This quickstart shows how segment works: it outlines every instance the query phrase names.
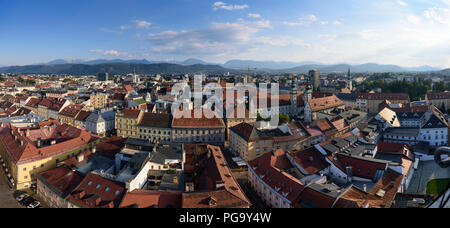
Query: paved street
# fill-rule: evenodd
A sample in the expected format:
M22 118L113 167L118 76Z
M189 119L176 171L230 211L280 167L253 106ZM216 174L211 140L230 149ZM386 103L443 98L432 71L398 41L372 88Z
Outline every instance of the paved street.
M407 193L414 194L426 194L426 188L427 184L430 180L437 179L450 178L450 169L443 169L437 165L434 161L429 161L425 162L420 162L419 165L418 170L416 170L412 178L411 182L407 191Z
M5 175L4 174L3 170L0 169L0 208L23 208L15 199L13 195L13 191L11 190L10 189L7 183L7 179Z

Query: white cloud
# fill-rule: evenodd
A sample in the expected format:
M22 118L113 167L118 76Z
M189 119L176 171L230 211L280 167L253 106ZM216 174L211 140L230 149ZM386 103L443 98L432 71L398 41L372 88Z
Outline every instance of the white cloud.
M404 2L406 1L400 0L395 1L397 2L397 4L401 5L399 6L404 6L404 7L408 6L408 3Z
M106 56L126 57L130 57L133 56L126 52L119 52L115 50L108 50L96 49L92 49L88 51L91 53L100 54Z
M221 9L230 10L241 10L245 9L249 7L247 4L243 5L235 5L229 4L219 1L220 2L215 2L213 5L213 10L217 11L217 10Z
M259 14L253 14L252 13L248 14L248 17L251 18L261 18L261 15Z
M297 19L297 20L292 22L286 21L283 22L284 25L291 26L291 27L298 26L309 26L315 23L317 23L323 25L327 25L331 23L328 21L321 21L316 15L312 14L311 14L306 17L302 17ZM341 24L341 22L339 21L334 21L330 24L337 25Z
M431 22L436 22L450 26L450 8L440 8L434 7L436 8L431 8L426 10L424 13L424 15L426 18L431 20Z
M148 29L152 24L153 23L143 20L134 20L132 25L126 25L120 26L120 29L123 30L131 29L135 28Z
M409 15L407 18L408 21L413 24L417 24L421 22L421 19L418 17L413 15Z

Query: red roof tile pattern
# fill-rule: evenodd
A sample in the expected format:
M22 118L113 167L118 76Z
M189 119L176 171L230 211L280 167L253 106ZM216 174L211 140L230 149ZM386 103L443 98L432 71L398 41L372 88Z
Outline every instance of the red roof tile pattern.
M327 162L326 162L325 158L315 147L313 147L304 150L291 153L291 155L295 162L301 167L309 174L316 174L322 170L323 170L331 165Z
M83 207L92 208L113 208L118 207L126 191L125 186L121 183L109 180L95 174L89 173L79 185L72 192L67 199L72 202L79 206Z
M267 153L249 162L250 167L264 182L266 184L290 201L294 202L304 188L303 184L296 178L289 174L283 171L287 169L292 167L288 160L286 156L286 152L282 150L279 150L274 153Z
M178 117L178 115L174 115L174 117L172 123L172 127L183 128L224 128L225 126L223 120L216 117L214 114L210 113L205 113L209 111L207 111L203 110L202 117L200 118L195 118L194 113L193 109L191 112L191 118L182 117ZM212 118L207 118L207 114L212 116L214 117Z
M134 191L126 193L119 207L122 208L181 208L182 197L182 193L178 191L162 191L140 190L134 190Z
M17 164L22 164L44 159L46 158L65 153L86 145L98 139L99 137L94 135L89 132L72 127L66 124L55 127L27 131L31 136L26 136L27 132L20 132L16 129L12 129L8 126L1 128L0 132L0 141L13 162ZM38 148L37 141L42 138L48 140L55 140L56 144Z
M339 153L334 157L338 160L336 162L333 158L332 160L334 164L340 163L341 164L336 166L342 170L346 174L346 167L352 167L353 176L357 176L368 179L374 179L375 175L378 170L386 170L387 166L387 162L377 161L365 159L362 157L352 156Z
M402 174L400 174L390 169L388 169L385 174L376 184L369 193L363 191L352 186L337 200L334 206L336 208L360 208L364 207L373 208L387 208L391 207L403 178Z
M308 101L312 111L315 112L329 109L342 106L344 105L344 102L334 95L331 96L319 98L314 98Z
M76 171L74 171L65 166L63 166L38 174L38 178L46 184L46 185L51 186L59 192L60 196L66 196L69 194L80 184L84 177L84 175Z

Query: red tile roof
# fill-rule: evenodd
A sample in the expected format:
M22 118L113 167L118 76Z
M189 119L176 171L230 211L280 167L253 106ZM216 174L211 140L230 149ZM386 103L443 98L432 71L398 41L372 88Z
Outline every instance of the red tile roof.
M211 112L207 113L208 111L203 110L202 117L197 119L194 115L194 111L192 109L190 118L182 117L177 117L177 115L174 116L172 123L172 127L183 128L224 128L225 126L223 120L218 118ZM207 114L213 116L213 118L207 118Z
M319 98L314 98L309 101L309 104L313 112L315 112L329 109L342 106L344 105L344 102L334 95L331 96Z
M275 154L271 153L267 153L249 162L250 168L269 186L280 194L284 195L289 201L294 202L304 188L303 184L296 178L289 174L283 171L287 169L292 168L286 156L286 153L282 150L278 150Z
M376 208L387 208L391 207L403 178L402 174L400 174L390 169L389 168L380 180L379 180L369 193L363 191L352 186L337 200L334 206L336 208L359 208L363 207Z
M235 126L230 129L231 131L237 134L244 139L244 140L249 141L252 133L254 129L254 126L245 122L244 122Z
M0 129L0 141L14 163L21 164L44 159L53 156L71 151L86 145L98 139L99 137L94 135L89 132L72 127L68 125L60 125L60 126L29 131L30 135L28 138L25 132L19 133L18 129L12 129L7 126ZM56 144L38 148L36 144L37 140L40 140L43 136L45 140L56 140Z
M308 187L307 187L301 192L300 196L295 200L294 208L302 208L302 202L308 203L309 202L313 203L315 209L316 208L331 208L336 199L335 198L320 192L312 188Z
M291 155L296 163L305 170L309 174L316 174L322 170L323 170L331 165L329 163L325 161L325 157L314 147L309 148L304 150L291 153Z
M137 109L133 109L129 108L130 109L126 109L122 110L122 114L126 116L137 118L139 115L141 111Z
M334 157L337 158L337 162L333 158L332 161L334 164L340 163L336 166L346 173L346 167L352 167L352 171L354 176L356 176L368 179L374 179L377 171L380 170L384 171L387 167L387 162L364 159L363 157L347 155L339 153Z
M74 171L65 166L63 166L38 174L38 178L45 184L59 191L60 196L64 197L69 194L80 184L84 177L84 175L76 171Z
M89 173L79 185L72 192L67 199L72 202L82 207L93 208L111 208L118 207L126 191L125 186L121 183L109 180L95 174Z
M139 190L134 190L134 191L126 193L119 207L122 208L181 208L182 197L182 193L178 191L161 191Z

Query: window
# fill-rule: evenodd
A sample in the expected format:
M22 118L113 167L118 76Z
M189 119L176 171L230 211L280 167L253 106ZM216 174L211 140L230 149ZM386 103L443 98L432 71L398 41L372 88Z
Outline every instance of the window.
M118 189L115 193L116 197L117 196L121 193L120 192Z
M91 186L93 182L91 181L89 181L88 184L88 186Z
M99 183L96 187L96 189L100 189L101 187L101 185Z

